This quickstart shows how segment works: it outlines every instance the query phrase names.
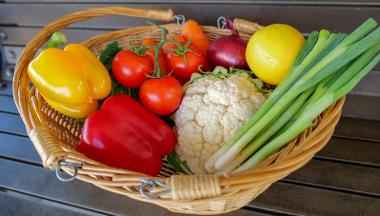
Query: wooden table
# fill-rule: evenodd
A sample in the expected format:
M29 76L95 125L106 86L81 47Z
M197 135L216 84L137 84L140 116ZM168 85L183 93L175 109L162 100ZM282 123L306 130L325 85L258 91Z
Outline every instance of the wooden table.
M329 144L304 167L282 180L272 185L269 189L243 209L226 215L380 215L380 87L380 66L376 67L348 97L342 118ZM156 206L140 202L102 190L94 186L77 180L67 183L60 182L55 176L55 172L44 169L38 156L27 136L21 119L18 114L13 101L10 82L0 90L0 215L178 215ZM375 0L368 0L364 2L350 0L322 1L318 3L311 1L300 2L296 1L261 1L262 4L246 1L240 1L234 6L231 1L216 2L211 0L204 3L194 0L175 4L173 0L166 4L153 4L154 7L169 7L186 15L190 14L201 22L212 24L219 15L240 16L266 24L280 21L289 23L306 32L323 27L336 31L348 32L370 15L380 22L380 3ZM44 24L68 12L95 5L96 0L82 0L80 4L56 3L52 4L44 3L33 4L26 0L21 3L4 2L0 1L0 30L7 33L8 39L2 42L7 51L16 53L14 57L7 53L8 65L14 64L19 52L32 35ZM66 31L71 41L80 41L94 34L132 25L140 25L143 21L135 19L116 18L112 17L83 23L75 26ZM147 7L154 1L143 1L136 5Z

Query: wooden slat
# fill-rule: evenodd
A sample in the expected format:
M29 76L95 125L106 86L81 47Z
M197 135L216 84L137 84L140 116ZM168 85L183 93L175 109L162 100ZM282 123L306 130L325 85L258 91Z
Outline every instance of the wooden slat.
M354 94L361 95L376 97L380 97L380 88L378 88L378 86L380 82L380 64L377 64L374 69L374 71L372 71L366 75L352 91ZM380 106L379 104L376 105Z
M6 216L7 215L11 215L15 216L22 215L28 215L51 216L51 215L58 216L62 216L69 215L74 216L87 215L100 216L105 214L99 214L99 213L78 208L70 207L66 205L56 202L51 201L33 196L31 196L24 194L11 191L0 191L0 215Z
M195 4L157 4L153 5L143 4L112 4L115 5L141 7L172 8L176 14L182 14L195 19L204 24L215 24L217 18L222 15L233 17L240 17L259 22L265 25L272 23L288 23L305 32L309 32L316 29L325 28L334 31L350 32L357 26L369 17L373 17L377 20L380 20L380 9L376 7L343 7L333 6L329 7L321 6L307 6L297 5L286 7L279 5L255 5L251 4L243 5L217 4L210 5L193 3ZM9 4L0 4L0 19L2 24L16 24L20 26L42 26L49 22L70 12L76 11L84 8L104 6L104 4L24 4ZM145 24L145 20L131 18L107 17L84 22L76 26L96 28L119 28L137 25ZM307 19L304 18L305 14L309 15Z
M347 164L335 163L328 161L313 160L305 166L299 170L293 173L289 176L284 179L303 182L310 184L316 184L325 187L339 188L344 189L363 192L376 195L380 200L380 169Z
M380 143L369 142L361 140L357 140L340 138L332 138L328 144L319 152L318 152L317 156L328 159L328 158L341 160L345 161L362 162L360 163L376 164L380 166L380 159L379 155L380 149Z
M372 120L376 120L380 121L380 96L370 96L359 94L355 91L352 92L352 93L347 96L343 109L342 115L346 117L366 119ZM375 86L375 83L372 87L375 91L379 91L380 94L380 88L378 88L378 86L380 82L380 79L379 81ZM359 83L363 84L363 86L369 84L366 80L363 80Z
M0 112L0 121L1 119L0 127L0 131L21 135L26 135L26 132L24 124L21 119L21 117L15 114L4 113Z
M8 96L0 95L0 111L3 111L13 113L18 113L18 112L12 97Z
M4 32L6 33L8 38L6 40L2 41L2 44L7 45L12 45L23 46L42 28L22 27L16 27L0 26L0 32ZM67 37L68 41L71 43L78 43L83 41L91 37L102 33L107 32L107 30L93 30L73 29L68 29L63 31Z
M290 185L282 183L275 183L263 194L252 203L262 207L272 208L276 207L280 210L293 212L295 210L304 215L332 215L336 216L359 215L377 215L380 210L380 199L369 198L356 195L337 192L324 190L302 186L294 185Z
M41 160L37 153L37 152L33 145L28 137L17 136L3 133L0 132L0 156L2 157L11 158L24 161L38 165L41 165Z
M107 192L90 184L74 180L73 182L67 183L63 183L56 179L55 175L51 172L45 169L38 167L6 160L0 159L0 182L0 186L24 192L30 194L35 194L41 197L47 198L51 200L58 200L61 202L72 205L89 209L95 209L105 213L127 215L135 216L140 215L150 215L161 216L165 215L172 216L181 214L171 213L164 209L157 206L133 200L123 196L113 193ZM226 216L242 215L245 216L252 215L252 212L244 210L239 210L232 213L226 214ZM263 214L257 213L257 215L265 215Z
M341 118L335 130L335 135L340 136L355 138L368 139L376 141L380 141L380 121L366 120L362 119L348 118Z
M0 95L5 95L12 96L12 84L7 82L8 83L4 83L2 87L0 87Z

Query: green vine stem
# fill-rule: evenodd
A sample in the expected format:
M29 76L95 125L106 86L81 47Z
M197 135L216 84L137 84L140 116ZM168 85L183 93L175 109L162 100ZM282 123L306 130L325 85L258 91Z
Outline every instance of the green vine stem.
M177 48L172 50L173 54L177 56L183 56L184 58L185 63L187 64L187 59L186 55L188 52L192 53L196 55L201 55L188 47L191 45L192 39L189 39L184 45L179 42L179 41L172 39L168 39L168 29L165 28L157 24L150 22L148 22L148 23L158 27L162 33L162 37L158 45L152 47L155 49L154 63L154 67L153 76L150 77L153 78L157 78L161 77L161 73L159 65L159 52L162 48L164 44L168 42L173 43L177 46Z
M158 27L162 34L162 37L159 43L155 46L151 46L150 48L154 48L155 51L154 56L154 66L153 75L147 77L154 78L159 78L161 77L161 73L159 63L159 52L162 48L165 43L168 42L168 38L167 37L169 32L167 31L169 30L159 25L149 21L147 23L155 26Z

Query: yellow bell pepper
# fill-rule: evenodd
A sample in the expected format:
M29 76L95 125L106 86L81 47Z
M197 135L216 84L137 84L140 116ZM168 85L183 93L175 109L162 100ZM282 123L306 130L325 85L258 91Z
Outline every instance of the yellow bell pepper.
M108 96L111 90L112 83L108 71L92 52L85 46L78 44L69 44L64 49L52 48L48 48L42 51L40 55L29 64L28 69L28 73L29 77L41 94L50 106L64 114L70 117L77 118L83 118L87 116L92 112L96 110L98 104L97 100L102 99Z

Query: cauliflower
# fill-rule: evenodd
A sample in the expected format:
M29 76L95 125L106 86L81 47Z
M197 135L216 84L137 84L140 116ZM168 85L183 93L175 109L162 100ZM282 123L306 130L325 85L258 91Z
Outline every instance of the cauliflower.
M186 160L187 164L192 171L197 174L207 173L204 167L206 161L219 149L226 144L236 131L242 126L245 121L253 115L264 102L266 98L263 94L259 92L255 86L248 77L237 75L232 75L228 77L219 78L215 76L207 76L194 80L187 89L181 105L175 114L175 121L178 137L178 142L176 148L176 152L182 159Z

